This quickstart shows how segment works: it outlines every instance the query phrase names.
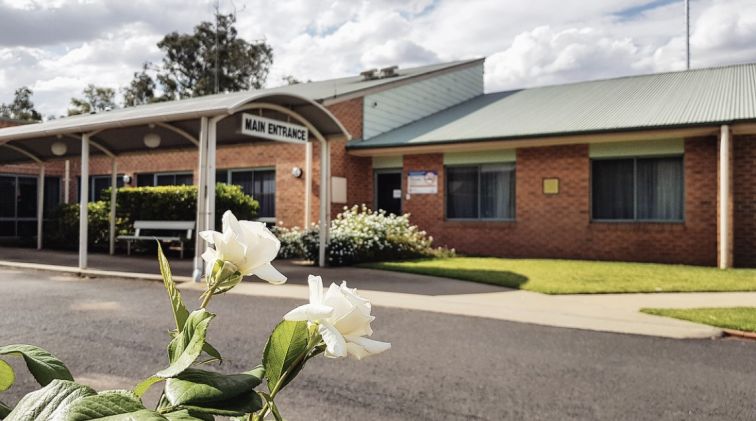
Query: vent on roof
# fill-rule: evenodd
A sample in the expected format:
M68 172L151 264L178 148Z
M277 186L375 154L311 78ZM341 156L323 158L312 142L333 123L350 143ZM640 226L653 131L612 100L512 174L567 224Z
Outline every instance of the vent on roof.
M390 66L379 69L372 69L366 70L360 73L363 81L367 81L372 80L381 79L399 76L398 71L398 66Z
M363 81L373 80L378 78L377 71L377 69L371 69L363 71L359 74L361 75Z
M379 78L383 79L384 78L388 78L398 76L397 69L398 71L398 66L394 65L395 66L391 66L380 69Z

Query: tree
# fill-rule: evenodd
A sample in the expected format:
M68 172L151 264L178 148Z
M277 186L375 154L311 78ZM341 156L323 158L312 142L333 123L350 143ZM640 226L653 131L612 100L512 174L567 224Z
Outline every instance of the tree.
M145 63L141 72L135 72L132 80L129 85L121 90L124 100L124 107L128 107L151 103L160 100L160 97L156 97L156 84L152 77L147 73L150 63Z
M116 108L115 99L115 89L104 87L98 87L90 83L83 91L84 98L72 98L70 102L72 106L68 111L69 116L81 114L88 114L94 112L98 112L105 111Z
M292 75L287 75L282 77L282 81L287 85L292 85L301 84L302 82L298 79Z
M218 92L232 92L263 87L273 59L272 48L264 41L249 42L238 37L235 25L236 19L234 14L226 15L216 12L216 23L203 22L196 26L193 34L181 34L174 32L166 35L157 45L165 54L157 74L157 79L165 96L176 99L206 95Z
M16 90L14 94L14 100L9 104L0 104L0 117L8 118L23 121L41 121L42 117L40 113L34 108L34 104L31 99L33 92L30 88L25 86Z

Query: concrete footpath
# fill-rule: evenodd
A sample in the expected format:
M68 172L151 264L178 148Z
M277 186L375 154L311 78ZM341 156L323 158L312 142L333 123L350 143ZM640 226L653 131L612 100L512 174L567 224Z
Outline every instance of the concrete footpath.
M756 302L756 293L674 293L640 294L566 295L554 296L525 291L509 291L451 295L422 295L369 290L359 290L361 294L372 301L375 314L380 314L380 307L399 308L487 318L558 327L684 339L695 339L719 337L723 334L723 330L704 325L640 313L639 309L645 307L681 308L723 306L753 306ZM307 287L299 285L274 286L258 282L248 282L238 286L229 293L246 295L308 299ZM179 288L199 290L203 289L203 284L185 283Z
M306 282L309 273L322 275L326 283L339 282L344 279L374 303L376 313L380 313L380 307L400 308L528 323L558 327L675 338L707 338L721 336L722 330L704 325L640 313L639 309L645 307L683 308L700 307L756 306L756 293L674 293L575 295L548 295L438 277L358 268L320 268L303 265L299 262L282 260L275 263L276 267L290 278L286 285L275 286L256 280L244 283L232 290L233 294L266 296L306 300L308 296ZM0 248L0 267L27 270L42 270L69 274L73 276L161 280L155 258L146 256L133 257L97 255L90 256L91 269L83 270L74 267L76 255L72 253L51 251L36 251L25 249ZM185 275L191 273L191 260L172 259L173 271L182 289L202 289L204 284L195 284Z

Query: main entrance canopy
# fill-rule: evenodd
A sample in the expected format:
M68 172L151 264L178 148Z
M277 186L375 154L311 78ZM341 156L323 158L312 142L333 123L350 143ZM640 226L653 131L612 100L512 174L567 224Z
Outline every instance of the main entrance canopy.
M319 265L326 265L325 252L330 216L330 185L329 140L350 138L349 134L337 119L322 105L302 96L272 91L254 91L230 94L223 94L140 106L54 120L42 123L0 129L0 165L29 162L39 163L37 230L38 248L42 248L42 219L45 162L69 158L81 158L81 191L88 191L89 175L89 158L91 154L106 155L112 159L112 186L116 185L118 155L131 152L177 148L198 148L198 173L197 231L215 229L215 182L217 145L246 142L256 135L245 129L243 120L255 116L264 121L277 121L276 130L284 136L256 136L270 140L301 142L306 149L305 178L307 189L305 200L305 215L310 215L310 191L312 184L312 144L316 142L320 145L321 174L320 189L320 246ZM82 194L80 198L80 221L79 268L87 268L87 241L88 195ZM202 274L202 260L199 256L204 248L203 240L196 235L195 280ZM111 207L110 222L110 249L113 254L114 244L115 207ZM111 203L116 203L116 189L111 189Z

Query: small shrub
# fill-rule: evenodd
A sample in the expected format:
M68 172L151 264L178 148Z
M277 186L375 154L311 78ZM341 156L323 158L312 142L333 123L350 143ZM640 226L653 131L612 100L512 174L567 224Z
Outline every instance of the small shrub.
M277 226L272 229L272 231L282 243L277 258L284 259L297 258L301 258L305 257L305 253L303 240L304 232L297 227L289 228L281 226Z
M441 248L433 248L432 244L433 238L409 222L409 214L401 215L387 214L384 210L374 211L363 205L344 209L331 223L330 237L327 247L328 263L335 266L374 261L400 260L425 257L446 256L453 255L455 251ZM304 257L317 262L319 249L319 231L317 226L302 233L301 240Z

